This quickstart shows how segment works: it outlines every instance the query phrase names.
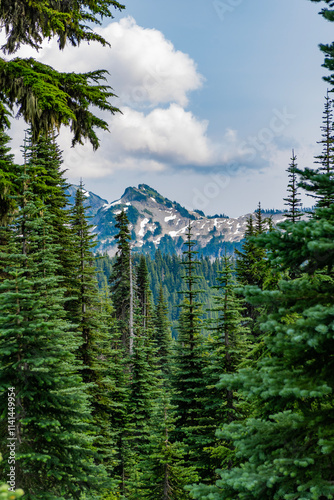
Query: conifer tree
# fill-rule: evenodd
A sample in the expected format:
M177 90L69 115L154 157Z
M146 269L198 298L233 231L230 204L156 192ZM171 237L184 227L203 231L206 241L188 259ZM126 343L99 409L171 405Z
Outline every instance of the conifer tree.
M93 374L91 368L97 353L93 349L94 338L101 327L98 316L98 299L96 283L91 251L94 246L85 214L85 209L83 205L84 198L82 181L80 185L75 194L75 202L72 212L71 222L72 236L72 245L76 258L76 265L75 274L77 278L74 290L74 297L70 302L70 313L77 330L82 338L82 344L79 351L81 360L84 366L83 375L84 382L92 382Z
M150 289L150 285L148 272L146 260L143 254L142 256L141 254L136 275L136 290L139 303L140 312L142 317L142 324L144 329L152 327L153 316L152 305L152 293Z
M92 250L95 245L85 213L83 187L82 181L75 197L75 204L72 210L71 222L72 236L72 248L76 258L75 272L76 282L73 291L75 297L70 302L68 309L74 325L82 340L77 356L83 365L82 376L85 383L90 384L90 392L92 403L92 412L97 435L94 444L98 451L99 461L103 463L110 472L115 465L115 436L117 436L117 428L111 426L111 415L115 410L120 412L119 403L125 389L118 385L119 381L115 374L121 369L116 365L119 361L113 343L116 337L111 335L111 321L107 314L112 314L112 309L106 296L102 302L99 296L93 260Z
M323 79L328 82L332 85L334 84L334 77L333 72L334 66L334 44L333 42L330 44L320 44L319 46L321 50L325 55L325 58L323 66L332 72L330 76L323 77ZM310 1L319 3L321 1L327 4L319 13L328 21L334 22L334 17L333 0L312 0Z
M262 212L261 204L259 201L258 205L258 209L255 212L255 234L262 234L265 230L266 221L263 219Z
M293 149L292 152L291 162L287 170L289 177L289 181L287 189L288 191L288 197L284 198L285 204L288 208L285 210L284 215L287 219L293 222L297 222L301 218L302 214L301 210L298 208L302 206L301 205L298 190L298 183L296 170L297 166L296 162L297 158Z
M333 427L334 415L333 396L334 390L333 367L333 297L334 293L333 276L334 250L333 236L334 224L334 204L329 208L316 209L316 217L308 221L284 222L279 226L284 231L275 231L261 236L257 243L270 249L269 256L272 265L278 266L284 273L292 267L299 269L299 278L292 280L281 279L278 290L264 291L251 287L247 288L247 299L255 305L265 305L269 311L261 320L261 328L265 335L264 340L268 353L252 368L243 368L234 376L223 376L221 383L230 390L238 390L247 399L256 403L257 413L243 422L234 422L220 431L220 437L232 440L241 461L240 465L219 472L220 478L214 487L197 486L192 489L193 498L222 500L239 499L247 500L256 499L328 499L334 497L334 479L333 472L334 448Z
M10 148L8 144L10 140L9 136L0 128L0 248L6 244L7 234L5 227L9 223L10 217L14 212L16 204L15 196L16 196L18 187L17 184L17 167L14 163L14 157L10 152ZM5 263L3 263L0 256L0 281L4 276L4 267Z
M160 381L156 357L156 350L152 339L148 333L141 324L141 318L139 314L135 320L135 331L133 347L133 352L129 360L131 368L125 419L123 423L121 456L122 454L121 488L122 495L130 499L141 498L143 485L143 476L145 469L145 464L149 454L150 435L154 432L152 418L157 399L161 391Z
M156 399L152 407L150 426L151 430L147 445L147 452L142 465L142 499L181 500L189 498L189 494L184 490L185 486L198 478L194 465L190 466L185 463L186 452L181 443L173 441L173 435L175 430L176 410L171 401L173 393L171 382L171 372L172 340L169 329L169 324L167 318L167 309L161 285L156 311L155 322L154 350L155 357L152 357L152 350L148 359L151 365L161 369L157 373Z
M7 411L7 387L15 387L16 407L16 482L25 492L26 499L61 499L65 494L70 498L78 498L81 492L90 490L98 499L101 488L107 485L105 471L93 463L94 456L89 435L90 409L85 385L78 374L75 353L80 343L63 314L63 290L60 285L62 277L58 275L57 248L53 243L52 226L47 208L38 200L34 201L34 194L28 190L22 192L19 205L20 209L11 222L11 234L5 252L7 277L0 285L0 364L1 413L6 419ZM3 420L0 433L2 444L7 442L7 431ZM27 170L22 174L25 179L30 176Z
M247 321L242 314L245 308L242 303L242 300L236 296L236 290L238 286L233 277L233 264L230 256L225 255L223 258L223 269L220 273L215 288L222 293L215 296L215 304L214 309L218 314L218 319L213 321L211 329L213 340L213 361L210 367L213 378L216 378L216 383L219 383L219 377L224 373L232 373L236 372L244 357L246 356L249 349L247 343L247 336L249 332L247 325ZM223 389L223 393L217 391L218 401L217 415L221 423L229 423L238 418L238 408L237 399L232 391Z
M0 87L1 91L0 112L0 128L10 127L8 117L14 109L17 117L22 117L32 128L33 141L36 142L40 136L51 131L55 126L59 130L61 125L70 126L73 134L73 144L82 143L83 139L89 139L95 149L100 145L94 129L108 130L108 123L92 112L91 107L95 106L102 110L107 110L113 114L119 111L108 102L108 98L116 96L105 83L107 71L99 70L81 74L58 72L51 67L32 58L21 58L17 57L11 60L0 59ZM58 36L59 49L63 49L68 42L75 46L83 40L100 42L103 46L109 44L100 34L92 30L92 24L99 24L102 17L113 17L111 7L121 10L124 6L113 0L76 1L56 2L49 0L38 1L34 0L27 2L23 0L13 1L3 0L0 5L0 19L7 38L6 43L1 48L4 53L13 54L24 44L39 49L44 39Z
M209 414L206 405L208 393L207 387L208 383L205 373L204 339L202 334L201 313L201 305L197 299L200 290L195 287L199 279L195 272L196 262L194 258L196 253L193 249L195 243L191 238L191 225L189 224L187 232L187 238L184 264L185 270L184 280L188 288L184 291L185 298L181 309L173 370L173 403L177 408L177 418L174 438L183 444L186 452L185 465L195 467L201 477L206 478L213 473L209 454L204 450L208 443L211 443L214 430L213 416Z
M263 264L264 254L263 249L259 252L254 241L254 237L256 234L256 229L254 226L253 216L251 214L248 219L245 234L245 239L241 251L237 249L235 251L236 257L236 274L238 281L241 285L254 285L262 287L264 282ZM251 328L253 333L257 336L259 332L258 332L255 321L258 316L258 310L253 305L246 303L245 306L246 308L244 312L244 316L251 318L252 322Z
M325 107L323 119L323 125L321 126L322 134L322 140L318 143L323 145L323 153L315 157L315 162L321 166L314 170L307 168L303 170L297 170L297 173L301 175L301 179L300 186L306 190L308 195L316 199L316 207L325 207L329 208L334 202L333 180L334 178L334 136L333 113L333 100L329 99L328 92L325 101Z
M314 162L320 164L319 171L329 174L333 173L334 167L333 165L334 161L334 135L333 112L333 99L330 98L328 88L325 98L324 110L323 117L323 125L321 126L322 134L322 139L316 143L323 145L323 149L322 154L315 157L316 161Z
M0 128L0 226L5 225L9 214L13 213L15 202L15 194L18 186L15 187L15 182L17 179L17 173L15 173L14 155L11 152L9 145L10 137Z
M184 458L185 456L185 451L181 443L171 441L171 435L175 428L175 407L173 407L170 400L169 391L164 390L153 414L152 419L153 427L154 431L150 437L149 448L149 454L144 464L145 466L144 473L142 479L143 485L142 494L142 498L146 500L186 500L190 498L188 493L184 487L199 479L194 467L186 467Z
M235 249L236 259L236 274L238 282L242 285L248 285L257 286L262 289L267 288L271 289L277 287L277 277L272 272L268 264L265 249L260 247L256 244L256 239L267 231L272 231L272 223L270 219L263 219L261 205L260 202L255 215L255 226L252 215L249 217L245 233L245 241L241 250ZM251 329L254 336L258 337L259 333L256 321L260 313L260 309L251 304L246 302L245 305L244 316L252 320Z
M97 41L103 45L108 45L107 41L99 34L93 31L86 23L100 24L100 18L107 17L113 17L111 7L121 10L125 7L115 0L97 0L93 3L86 0L76 2L72 0L64 3L56 4L49 0L38 2L34 0L27 5L23 0L19 0L14 3L6 0L1 3L0 18L5 29L7 40L2 49L10 54L17 51L23 43L37 49L41 48L41 43L43 39L57 36L59 49L64 49L66 41L75 46L84 40L89 41Z
M130 312L130 294L131 290L130 283L130 246L131 236L128 228L129 222L126 214L123 209L120 214L116 215L116 228L118 229L118 233L115 237L118 242L118 250L116 255L116 259L110 279L111 293L115 311L115 316L118 322L124 348L129 350L130 340L130 330L129 326Z
M210 354L210 362L206 370L210 383L211 396L207 406L215 417L217 429L235 420L239 420L245 416L245 403L239 399L239 395L224 387L220 388L219 381L222 374L229 374L236 373L244 360L249 355L250 345L248 338L250 332L243 314L245 307L242 300L236 296L237 285L233 275L233 262L230 256L224 255L223 260L223 268L219 275L215 288L219 293L214 297L215 301L213 311L218 314L218 318L210 321L208 325L210 335L207 343ZM234 459L234 450L230 443L215 437L210 445L211 458L218 468L223 463L230 467Z
M155 327L155 340L157 348L157 354L160 366L163 373L167 375L170 373L170 367L171 345L172 339L168 319L168 310L166 302L164 297L162 285L160 287L158 300L155 311L154 325Z
M30 173L30 177L27 181L29 188L37 199L47 206L49 212L52 216L50 222L53 226L53 233L55 237L54 243L59 245L58 255L59 263L59 272L63 278L63 285L66 289L66 296L72 296L75 279L75 258L73 250L69 213L67 209L68 199L66 190L69 186L64 177L64 170L62 170L62 154L56 141L56 137L53 131L39 138L37 142L33 144L31 131L29 128L25 133L24 143L22 149L25 164L23 168L28 169ZM71 321L71 316L69 313L67 318ZM22 184L19 189L24 189ZM68 305L66 302L65 308L66 310Z
M265 269L264 261L265 253L263 249L258 249L254 241L254 237L264 232L264 223L262 217L261 207L260 206L254 222L254 220L251 214L247 220L247 224L245 234L245 241L242 247L242 250L236 250L235 252L237 257L236 264L236 271L239 282L244 285L248 284L251 285L255 285L262 287L265 280Z

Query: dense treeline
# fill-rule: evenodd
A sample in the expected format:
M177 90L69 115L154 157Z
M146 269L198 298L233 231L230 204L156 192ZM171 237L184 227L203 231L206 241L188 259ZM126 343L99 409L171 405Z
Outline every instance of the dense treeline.
M8 500L21 497L32 500L183 500L190 499L217 500L320 500L334 498L334 371L333 360L334 338L334 146L333 101L326 95L320 151L314 168L299 169L294 150L287 170L288 182L285 221L275 228L259 206L255 217L249 217L244 243L233 258L227 254L221 261L198 260L189 223L182 259L157 252L154 259L133 253L127 214L123 211L117 215L117 257L112 261L105 257L95 260L93 239L83 205L84 193L81 184L69 210L61 155L53 127L70 123L69 107L73 102L63 98L63 116L55 106L43 116L39 125L34 118L43 111L37 106L25 111L25 93L16 81L11 95L0 74L4 103L1 110L3 121L12 103L22 104L21 114L33 123L22 144L22 165L15 164L4 128L0 123L0 421L0 444L3 457L1 480L10 484L0 486L0 497ZM17 1L14 7L5 1L0 12L9 36L5 49L12 53L21 43L39 44L44 36L60 35L59 44L99 37L86 31L83 21L96 21L97 14L110 14L109 7L123 8L116 2L68 2L65 8L32 2L23 23L14 22L23 2ZM88 136L96 146L93 116L86 111L90 102L81 95L75 110L82 116L74 128L74 142ZM301 219L300 190L304 188L316 203L308 219ZM334 46L323 45L326 68L333 69ZM94 97L104 110L106 89L98 88ZM333 21L332 0L324 0L327 5L321 14ZM19 58L7 74L17 66L18 76L24 64ZM34 25L27 35L22 31L33 18ZM174 305L179 306L180 314L174 317ZM177 335L171 335L172 323Z
M186 285L182 279L183 273L183 265L184 259L175 255L163 254L158 248L153 258L146 254L145 258L148 274L149 284L154 303L158 301L161 286L162 286L164 297L168 306L168 312L167 316L172 328L174 338L177 333L177 324L180 314L180 306L182 302L182 296L181 292L186 290ZM201 290L199 297L203 307L203 318L210 318L218 316L212 310L214 297L218 293L213 288L216 283L223 266L222 259L217 259L212 261L208 257L204 258L199 258L197 269L199 276L199 287ZM115 258L111 258L107 255L98 255L96 261L98 283L100 289L106 287L113 268ZM141 258L138 253L133 253L133 260L134 266L138 266Z
M318 168L299 170L294 150L289 164L285 222L276 230L259 205L254 217L250 215L242 248L218 260L198 257L189 225L182 258L157 251L154 258L133 252L128 217L123 210L116 217L118 251L115 258L94 255L94 244L85 210L83 184L78 188L73 206L68 207L61 155L53 133L34 142L28 130L23 145L23 165L16 165L8 147L9 137L1 133L2 162L0 310L1 408L0 442L3 453L3 479L11 473L27 499L147 499L328 498L334 493L332 471L332 390L333 296L334 168L333 159L334 137L326 122L332 119L333 102L326 98L322 143L324 152L317 157ZM301 219L300 190L303 186L317 202L309 220ZM6 447L8 436L15 438L15 466L11 469L10 448ZM7 405L15 399L15 412Z

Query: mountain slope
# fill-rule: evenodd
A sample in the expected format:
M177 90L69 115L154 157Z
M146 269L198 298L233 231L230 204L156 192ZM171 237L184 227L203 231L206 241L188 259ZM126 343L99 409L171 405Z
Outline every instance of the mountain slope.
M140 184L138 188L132 187L127 188L121 198L111 203L105 203L97 212L92 220L94 226L92 231L96 235L97 243L96 252L107 253L111 256L115 254L116 248L114 237L117 232L115 225L115 217L121 210L125 210L129 219L131 231L135 249L152 253L158 248L164 253L182 253L187 227L190 221L193 233L193 238L197 243L197 248L202 254L217 257L228 251L232 251L236 246L240 246L240 242L243 238L249 214L237 218L217 217L208 217L199 211L189 211L176 202L166 198L146 184ZM272 215L274 224L284 219L282 213Z
M95 215L101 207L108 203L107 200L103 199L97 195L89 191L84 190L85 199L84 201L84 205L86 209L86 214L91 217ZM76 192L79 186L75 185L70 185L66 192L68 196L68 205L74 205Z

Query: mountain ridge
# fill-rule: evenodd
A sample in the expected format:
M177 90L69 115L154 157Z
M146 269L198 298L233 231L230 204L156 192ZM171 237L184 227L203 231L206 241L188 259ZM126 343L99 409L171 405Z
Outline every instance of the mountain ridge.
M153 255L158 247L164 253L173 253L182 254L188 225L190 222L192 228L193 238L196 242L195 250L204 256L207 255L214 258L219 257L225 253L232 253L235 248L239 248L244 237L248 219L251 213L235 218L229 218L225 215L215 216L208 216L199 210L188 210L176 201L169 200L147 184L139 184L138 187L128 186L120 198L110 203L89 191L85 191L85 205L89 206L93 202L93 208L88 209L91 217L92 231L96 239L96 246L95 251L99 253L108 253L111 257L116 253L117 249L115 237L117 230L115 226L117 214L123 210L127 213L131 235L133 242L133 250ZM284 220L283 212L273 213L272 219L274 224ZM71 186L73 195L73 191L78 186Z
M84 203L92 225L91 231L95 238L96 246L95 253L106 253L110 256L116 255L117 247L115 237L117 233L116 222L116 215L123 210L127 213L132 241L132 247L134 251L150 254L152 257L158 248L164 253L182 255L188 225L191 224L193 240L197 243L194 248L200 255L216 258L228 253L233 253L236 248L241 248L248 220L251 215L255 216L255 211L235 218L230 218L223 214L212 216L205 215L201 210L188 210L180 204L165 197L153 188L146 184L139 184L138 187L128 186L120 198L110 203L92 192L84 189L85 198ZM271 215L273 226L285 219L283 211L277 210L263 210L263 217ZM72 184L68 190L69 202L73 203L77 186ZM307 217L307 213L303 217Z

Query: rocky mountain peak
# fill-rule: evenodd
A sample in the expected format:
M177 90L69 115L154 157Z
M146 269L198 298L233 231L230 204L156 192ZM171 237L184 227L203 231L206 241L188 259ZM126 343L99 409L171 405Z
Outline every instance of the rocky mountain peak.
M229 218L224 215L207 216L199 210L192 211L188 210L177 202L169 200L147 184L139 184L138 187L130 187L126 188L121 198L110 203L87 191L87 205L93 202L95 209L91 223L94 225L92 231L96 236L96 251L103 253L106 252L110 255L114 255L116 251L116 216L122 209L127 213L134 249L152 254L159 248L164 253L175 253L182 254L188 225L191 224L193 240L197 242L196 250L203 254L213 258L221 256L226 252L232 253L236 247L240 247L250 214L243 215L237 218ZM284 219L282 212L275 212L272 216L272 223L276 224Z

